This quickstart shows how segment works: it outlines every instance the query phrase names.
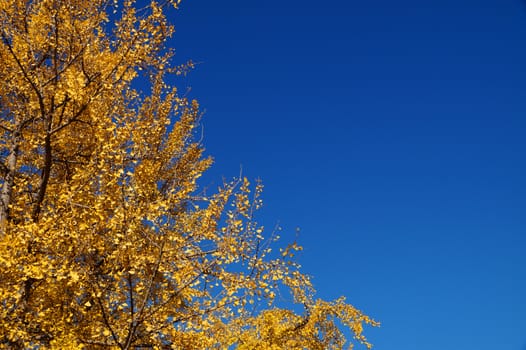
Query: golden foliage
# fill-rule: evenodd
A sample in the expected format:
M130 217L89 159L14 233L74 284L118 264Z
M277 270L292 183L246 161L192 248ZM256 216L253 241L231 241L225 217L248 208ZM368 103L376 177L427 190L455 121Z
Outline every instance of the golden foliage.
M167 74L178 74L187 67L172 67L172 52L164 45L174 29L165 18L166 8L179 2L152 2L141 8L133 0L109 2L105 0L5 0L0 2L1 41L0 46L0 175L0 348L30 349L164 348L181 349L341 349L346 340L340 326L349 328L357 342L369 346L362 334L362 324L377 324L341 299L331 303L314 299L310 282L290 256L301 248L294 243L274 254L270 246L276 236L263 237L263 229L254 220L254 213L261 205L261 184L251 186L245 178L225 184L210 196L197 189L197 180L212 162L203 156L203 146L192 137L200 116L198 103L181 97L165 83ZM285 290L291 291L299 312L277 307ZM147 97L132 84L137 77L149 82L150 92Z

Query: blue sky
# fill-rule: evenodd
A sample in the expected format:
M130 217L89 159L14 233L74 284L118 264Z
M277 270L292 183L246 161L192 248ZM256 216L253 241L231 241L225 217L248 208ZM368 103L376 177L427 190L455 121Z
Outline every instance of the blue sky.
M265 206L259 219L269 228L279 220L286 236L293 238L296 226L301 228L300 242L305 248L300 258L306 272L312 275L320 296L329 299L345 294L350 302L382 322L382 327L367 331L377 349L432 350L456 349L497 350L526 350L526 21L526 2L519 0L374 0L370 1L338 0L230 1L188 0L174 16L177 32L173 42L179 63L191 58L200 65L180 83L191 88L190 96L198 98L206 112L203 120L206 149L217 161L205 179L210 184L239 175L240 166L247 177L263 179Z

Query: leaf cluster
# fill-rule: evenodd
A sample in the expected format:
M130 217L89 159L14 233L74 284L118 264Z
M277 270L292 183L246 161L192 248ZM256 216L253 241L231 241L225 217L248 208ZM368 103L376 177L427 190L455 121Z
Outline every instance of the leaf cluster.
M203 145L194 137L201 115L197 101L189 101L166 83L166 77L192 66L175 67L171 62L173 52L166 48L166 41L174 32L165 15L168 6L178 6L178 2L150 2L145 5L132 0L111 2L104 0L7 0L0 2L0 276L0 348L129 349L148 348L169 349L340 349L346 340L340 325L349 328L357 341L369 346L362 334L363 324L377 324L342 299L330 302L315 299L312 284L292 258L293 252L302 249L294 242L277 254L272 251L277 232L266 235L254 216L261 205L262 184L251 185L246 178L233 179L209 195L198 187L198 179L213 161L203 155ZM285 298L290 290L293 302L301 306L299 312L278 307L277 300ZM148 80L149 94L134 88L135 79Z

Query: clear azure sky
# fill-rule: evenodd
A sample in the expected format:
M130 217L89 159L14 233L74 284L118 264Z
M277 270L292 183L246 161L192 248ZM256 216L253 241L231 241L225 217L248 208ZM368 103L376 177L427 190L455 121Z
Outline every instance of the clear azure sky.
M366 330L378 350L526 350L526 1L516 0L291 0L273 1L233 0L185 0L175 15L177 63L190 58L200 65L181 82L192 89L188 96L198 98L204 110L204 143L217 162L202 181L213 186L238 174L242 165L243 174L252 179L260 177L265 185L265 207L259 218L269 229L279 220L285 240L294 238L296 226L302 228L299 241L305 248L300 258L305 271L312 275L320 296L329 299L346 294L348 301L383 323L381 328Z

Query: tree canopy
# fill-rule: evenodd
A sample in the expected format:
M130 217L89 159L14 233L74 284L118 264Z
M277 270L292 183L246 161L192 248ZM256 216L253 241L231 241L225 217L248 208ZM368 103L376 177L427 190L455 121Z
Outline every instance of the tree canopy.
M178 1L36 0L5 0L0 2L0 306L0 347L12 349L103 349L107 348L124 349L342 349L349 333L351 342L371 347L362 334L364 324L378 324L342 299L327 301L317 299L309 278L301 272L292 255L302 248L294 242L279 249L277 232L266 230L254 220L256 211L260 208L262 185L237 177L210 194L198 186L198 179L213 162L203 155L203 146L196 134L201 114L198 103L183 96L167 83L168 76L183 74L192 64L173 65L173 52L166 43L175 30L166 17L166 9L179 6Z

